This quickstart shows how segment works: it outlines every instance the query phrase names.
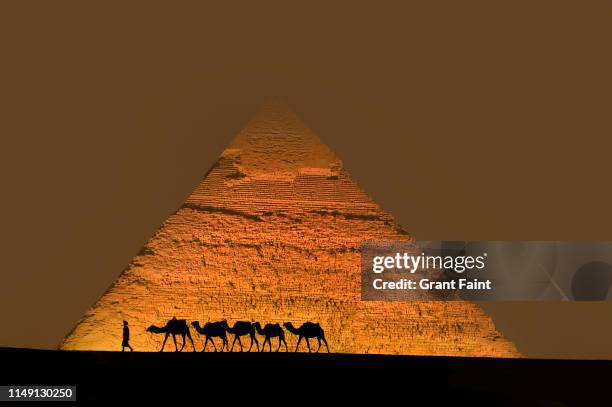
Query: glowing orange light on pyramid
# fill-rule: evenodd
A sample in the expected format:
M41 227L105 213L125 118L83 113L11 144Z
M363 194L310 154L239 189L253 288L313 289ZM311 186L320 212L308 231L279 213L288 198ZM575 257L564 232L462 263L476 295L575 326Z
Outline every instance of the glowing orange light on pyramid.
M306 320L320 322L332 352L515 357L520 356L515 347L496 330L492 321L477 305L466 302L377 302L360 300L360 242L367 239L411 239L388 213L384 212L351 178L338 158L291 112L279 106L266 106L238 135L180 209L168 218L111 287L77 324L60 346L64 350L120 350L123 319L129 321L134 350L158 351L164 337L144 332L147 325L162 325L172 317L203 322L227 319L230 324L238 320L300 324ZM199 351L204 341L192 328L191 332ZM290 350L298 339L287 332Z

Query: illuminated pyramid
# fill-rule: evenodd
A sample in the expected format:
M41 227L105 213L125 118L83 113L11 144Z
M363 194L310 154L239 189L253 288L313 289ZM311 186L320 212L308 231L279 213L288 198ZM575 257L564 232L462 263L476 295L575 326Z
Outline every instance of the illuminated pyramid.
M172 317L203 322L227 319L230 324L238 320L258 321L262 323L291 321L296 325L308 320L321 323L332 352L516 357L520 356L515 347L496 330L492 321L477 305L466 302L394 302L360 301L360 244L363 239L411 239L388 213L384 212L351 178L338 158L291 111L269 104L235 138L180 209L169 217L131 262L115 282L66 337L60 347L69 350L121 350L122 319L130 322L131 343L135 350L158 351L163 337L144 332L150 324L162 325ZM192 329L198 350L202 348L203 339ZM287 333L290 350L297 338Z

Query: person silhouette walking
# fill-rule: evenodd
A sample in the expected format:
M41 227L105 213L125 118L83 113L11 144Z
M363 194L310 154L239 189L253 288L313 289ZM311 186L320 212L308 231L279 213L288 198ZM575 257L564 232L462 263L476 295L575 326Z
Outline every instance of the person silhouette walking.
M129 343L129 338L130 334L128 324L128 322L124 320L123 323L123 334L122 347L122 351L123 353L126 347L130 349L130 352L134 351L133 350Z

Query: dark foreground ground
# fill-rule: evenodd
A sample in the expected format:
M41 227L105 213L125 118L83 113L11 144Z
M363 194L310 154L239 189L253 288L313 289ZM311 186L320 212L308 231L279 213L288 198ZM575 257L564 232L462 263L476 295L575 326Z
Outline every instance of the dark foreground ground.
M440 400L455 405L520 405L559 406L612 405L612 361L577 361L396 356L293 353L137 353L48 351L0 348L0 385L77 385L77 403L116 405L142 401L227 405L292 405L321 406L336 402L357 402L362 405L370 401L374 407L388 400L398 400L403 405L439 405Z

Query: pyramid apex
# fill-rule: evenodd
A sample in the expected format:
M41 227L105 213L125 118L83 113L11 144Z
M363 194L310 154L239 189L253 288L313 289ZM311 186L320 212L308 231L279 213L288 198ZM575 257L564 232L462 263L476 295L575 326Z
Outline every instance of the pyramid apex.
M239 155L241 164L245 172L285 173L297 174L306 171L338 171L342 166L342 162L299 117L296 113L283 102L271 100L263 103L257 113L239 133L222 155Z

